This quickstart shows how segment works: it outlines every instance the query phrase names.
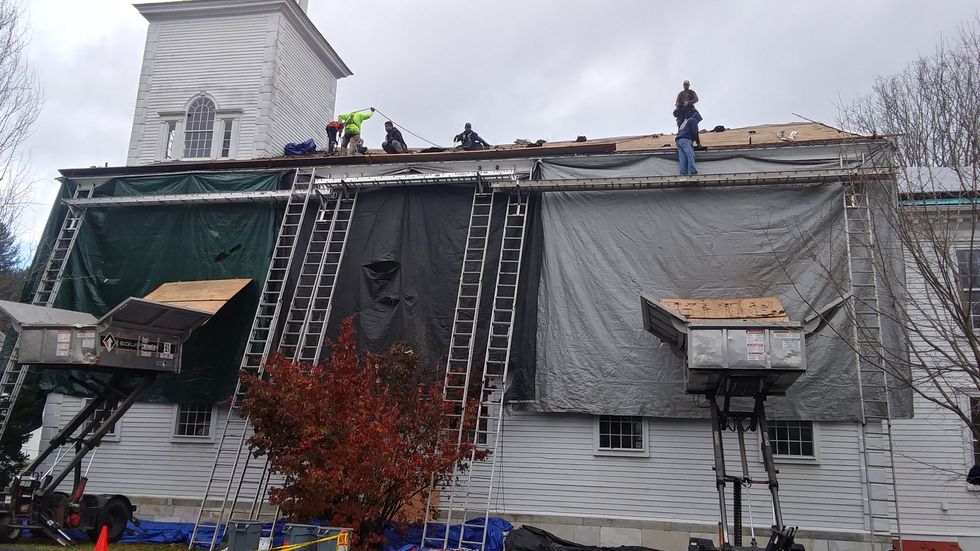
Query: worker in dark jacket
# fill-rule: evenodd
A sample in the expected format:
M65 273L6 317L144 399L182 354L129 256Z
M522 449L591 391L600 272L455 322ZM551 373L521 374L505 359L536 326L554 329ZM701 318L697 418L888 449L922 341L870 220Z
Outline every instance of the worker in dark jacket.
M700 145L698 124L702 119L697 110L692 108L681 125L676 135L675 140L677 147L681 175L697 175L695 160L694 143Z
M344 124L338 121L332 121L326 125L326 130L328 137L328 154L332 155L335 153L339 140L343 133Z
M391 154L407 152L407 147L401 133L394 125L392 121L386 121L384 125L386 132L386 137L384 142L382 143L382 147L385 152Z
M477 133L473 131L471 123L467 122L464 126L464 132L459 134L454 137L454 143L460 143L456 148L458 149L469 150L476 150L493 147L489 143L485 142Z

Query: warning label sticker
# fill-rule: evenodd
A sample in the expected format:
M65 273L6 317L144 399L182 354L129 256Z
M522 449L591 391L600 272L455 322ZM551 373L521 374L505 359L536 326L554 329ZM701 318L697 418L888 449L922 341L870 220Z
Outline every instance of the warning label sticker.
M166 342L161 343L160 358L165 359L174 359L173 344L174 343Z
M750 361L763 361L765 358L765 335L763 330L746 330L746 359Z

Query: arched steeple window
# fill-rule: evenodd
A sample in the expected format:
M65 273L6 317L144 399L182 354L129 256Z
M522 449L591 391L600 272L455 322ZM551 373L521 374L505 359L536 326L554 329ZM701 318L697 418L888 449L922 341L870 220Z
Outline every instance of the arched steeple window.
M216 110L214 102L206 96L199 96L193 100L188 109L186 125L184 133L184 158L207 158L211 156L216 114Z

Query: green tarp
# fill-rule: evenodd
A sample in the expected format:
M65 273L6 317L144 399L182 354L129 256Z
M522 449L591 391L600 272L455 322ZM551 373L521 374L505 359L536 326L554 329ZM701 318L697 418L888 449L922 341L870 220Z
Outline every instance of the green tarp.
M130 296L143 297L164 282L236 278L249 278L254 280L242 293L226 305L208 324L196 331L184 348L182 370L180 376L162 376L140 400L151 401L210 403L226 399L233 390L242 353L276 237L281 206L271 202L88 209L86 213L74 249L68 261L55 307L81 311L101 316ZM117 179L99 187L96 196L139 196L195 193L265 191L280 189L281 173L260 173L189 175ZM84 395L84 388L71 382L68 371L44 369L38 382L42 391ZM49 231L58 232L58 225L49 224ZM48 243L54 236L45 236Z

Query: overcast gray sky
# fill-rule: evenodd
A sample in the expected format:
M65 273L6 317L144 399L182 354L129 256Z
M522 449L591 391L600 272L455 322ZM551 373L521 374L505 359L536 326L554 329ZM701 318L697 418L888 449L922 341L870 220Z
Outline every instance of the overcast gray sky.
M874 0L664 2L651 0L502 0L484 1L372 0L366 1L310 0L310 16L355 74L339 83L337 112L374 106L427 139L446 145L467 120L491 143L508 143L517 138L557 140L673 131L672 104L683 80L688 78L700 97L703 126L742 126L793 121L792 113L834 124L838 98L849 99L869 91L875 76L896 73L920 53L929 53L943 36L955 35L961 22L977 13L977 0L912 1ZM124 165L147 24L127 0L27 0L31 28L30 59L47 97L38 125L27 146L35 182L32 203L22 220L24 242L36 241L55 195L57 168ZM368 143L381 142L383 131L380 124L364 127ZM409 137L409 146L424 145Z

